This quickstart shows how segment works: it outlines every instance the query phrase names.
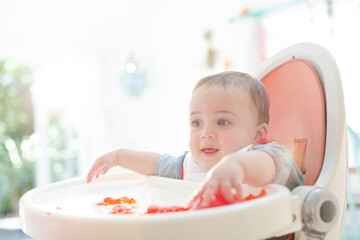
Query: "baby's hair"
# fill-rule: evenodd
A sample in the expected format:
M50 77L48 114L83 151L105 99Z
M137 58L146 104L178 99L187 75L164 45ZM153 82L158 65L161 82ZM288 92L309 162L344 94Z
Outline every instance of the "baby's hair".
M257 80L251 76L245 73L233 71L227 71L205 77L198 81L193 90L193 94L196 89L202 86L218 85L223 86L226 93L230 89L237 88L241 88L249 92L251 96L253 102L258 112L258 124L266 123L267 125L269 122L269 96L262 82Z

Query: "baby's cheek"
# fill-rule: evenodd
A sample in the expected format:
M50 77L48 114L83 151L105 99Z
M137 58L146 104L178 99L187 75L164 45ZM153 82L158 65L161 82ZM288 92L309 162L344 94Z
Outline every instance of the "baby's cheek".
M189 142L189 146L190 150L192 153L201 148L199 146L199 142L194 136L190 136Z
M234 139L229 138L226 140L228 140L224 145L223 152L224 156L228 155L228 154L236 152L245 147L251 144L254 141L245 139L237 138L232 138Z

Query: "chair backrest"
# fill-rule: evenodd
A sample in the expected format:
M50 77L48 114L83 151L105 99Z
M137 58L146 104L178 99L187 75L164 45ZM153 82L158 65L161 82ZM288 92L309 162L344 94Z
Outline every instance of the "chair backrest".
M282 50L260 65L254 75L258 79L262 79L269 91L272 102L270 120L270 137L277 138L292 151L300 166L305 172L305 184L324 187L330 190L338 198L340 217L336 224L331 231L326 234L325 239L340 239L347 203L346 199L347 193L347 134L344 99L343 91L340 73L336 63L330 52L321 46L313 43L297 43ZM314 110L304 111L301 106L295 106L283 109L281 103L291 106L295 103L303 103L305 108L314 107ZM294 64L299 66L303 65L302 69L281 73L285 69ZM298 108L299 112L294 112L297 120L288 117L294 108ZM281 99L276 99L286 91L292 92ZM289 125L285 119L296 121ZM320 148L318 150L314 149L315 144ZM299 120L303 118L303 123ZM278 134L276 129L280 129Z
M261 80L265 86L269 94L270 100L270 118L268 134L268 139L277 141L278 143L286 146L288 150L292 153L296 162L303 173L305 178L305 185L313 185L316 181L320 173L323 163L325 147L326 129L326 112L323 88L317 74L309 63L305 59L294 58L278 66L266 74Z

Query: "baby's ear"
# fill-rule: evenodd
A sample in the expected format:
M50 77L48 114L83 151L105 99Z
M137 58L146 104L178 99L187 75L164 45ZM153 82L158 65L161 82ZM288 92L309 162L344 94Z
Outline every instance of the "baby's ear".
M257 127L256 137L255 135L255 141L266 138L267 136L268 125L265 123L262 124Z

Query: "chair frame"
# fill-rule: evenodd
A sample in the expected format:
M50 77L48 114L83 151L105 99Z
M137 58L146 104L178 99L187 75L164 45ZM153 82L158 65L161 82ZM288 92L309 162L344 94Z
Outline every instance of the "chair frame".
M325 150L322 168L319 176L314 185L316 187L324 187L330 190L336 197L339 203L339 217L334 228L328 232L325 239L340 239L341 235L343 222L347 201L347 171L348 167L347 144L347 132L346 123L343 91L340 74L336 62L328 50L318 45L311 43L300 43L289 47L281 51L269 59L261 65L254 75L257 79L262 79L265 75L278 66L294 58L300 58L306 60L313 68L317 74L323 88L325 98L326 114L326 131Z

